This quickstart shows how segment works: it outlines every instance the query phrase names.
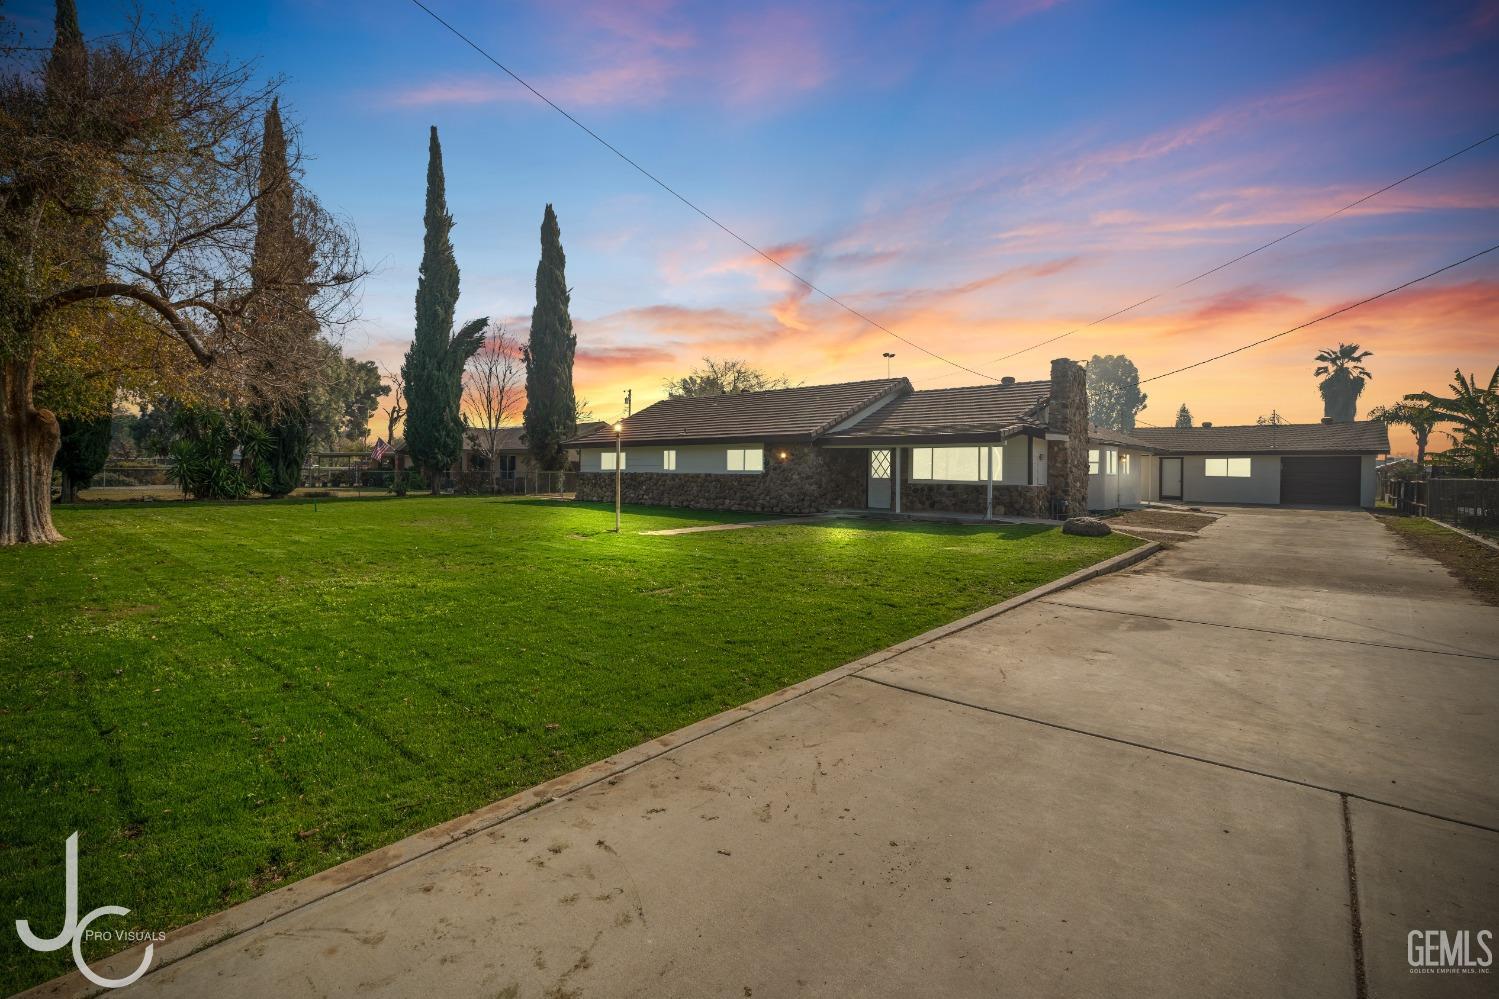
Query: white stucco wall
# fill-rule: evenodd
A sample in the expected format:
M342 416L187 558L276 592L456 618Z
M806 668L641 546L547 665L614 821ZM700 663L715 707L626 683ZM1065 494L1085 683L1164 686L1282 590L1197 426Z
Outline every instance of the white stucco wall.
M727 452L730 445L680 445L672 448L677 453L676 472L737 474L759 474L758 470L750 472L729 472L727 466ZM663 467L663 452L669 449L661 447L625 447L624 470L628 472L660 472L672 474ZM583 449L581 456L581 471L597 472L602 470L601 457L606 449ZM732 445L736 448L751 448L761 446L751 443ZM769 464L771 457L769 448L765 448L765 464Z
M1120 504L1120 495L1119 474L1108 474L1109 453L1114 453L1116 457L1116 470L1118 449L1108 445L1098 445L1089 449L1090 453L1096 450L1099 454L1099 474L1089 474L1088 491L1088 510L1108 510L1117 508Z
M1278 504L1280 500L1280 482L1281 466L1280 457L1275 455L1251 455L1251 475L1246 478L1205 476L1205 456L1187 456L1183 457L1183 503L1219 503ZM1213 456L1218 457L1246 457L1242 456Z

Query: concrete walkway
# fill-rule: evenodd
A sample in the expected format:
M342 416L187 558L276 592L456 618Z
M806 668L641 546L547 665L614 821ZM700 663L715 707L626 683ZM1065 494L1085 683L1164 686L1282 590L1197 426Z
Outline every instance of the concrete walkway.
M1480 603L1364 513L1233 510L1192 541L1121 573L1052 595L834 681L603 781L241 932L145 977L135 990L147 995L740 996L1492 996L1499 975L1410 975L1406 960L1409 930L1499 930L1499 613Z

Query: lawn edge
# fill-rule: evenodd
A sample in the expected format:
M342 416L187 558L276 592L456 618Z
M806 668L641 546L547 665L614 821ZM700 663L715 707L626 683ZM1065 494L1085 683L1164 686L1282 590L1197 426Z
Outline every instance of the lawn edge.
M510 796L303 879L241 903L170 932L154 950L152 965L139 985L179 961L520 816L546 804L620 775L681 747L914 649L947 637L1056 592L1132 566L1164 549L1160 543L1137 538L1141 545L866 656L722 712ZM105 991L74 971L15 994L12 999L49 999L96 996ZM128 975L138 966L146 945L139 945L90 963L95 973L110 978Z
M1449 530L1471 541L1495 551L1499 553L1499 543L1485 538L1477 534L1435 518L1423 515L1423 519Z

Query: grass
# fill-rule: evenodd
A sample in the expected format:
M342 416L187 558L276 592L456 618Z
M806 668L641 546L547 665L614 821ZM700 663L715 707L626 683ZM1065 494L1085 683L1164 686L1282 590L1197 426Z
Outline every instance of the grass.
M1473 592L1487 603L1499 605L1499 554L1437 523L1422 517L1391 515L1380 515L1379 519L1392 531L1417 550L1443 564Z
M412 499L70 508L56 512L65 545L0 550L0 659L8 673L1 710L0 877L9 915L51 934L62 916L64 839L80 831L81 911L112 903L133 909L114 929L168 930L722 710L806 678L1134 546L1127 537L1079 538L1037 526L983 527L848 522L650 538L629 532L750 518L744 516L627 508L626 534L613 535L611 508L514 499ZM7 993L70 969L68 953L34 954L6 931L0 986Z

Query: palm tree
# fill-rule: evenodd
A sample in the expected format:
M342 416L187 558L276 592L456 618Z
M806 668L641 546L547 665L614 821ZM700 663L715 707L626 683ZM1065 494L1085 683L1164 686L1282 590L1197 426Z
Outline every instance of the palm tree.
M1402 402L1387 406L1377 406L1370 410L1369 419L1383 421L1388 425L1405 426L1413 432L1417 446L1416 464L1424 468L1425 457L1430 434L1437 424L1443 421L1442 417L1428 405L1414 402Z
M1325 348L1314 357L1320 364L1313 374L1324 377L1318 388L1324 400L1324 416L1339 422L1351 422L1356 418L1357 402L1367 380L1373 377L1361 363L1372 355L1372 351L1361 351L1358 344L1339 344L1337 348Z
M1470 465L1476 478L1499 478L1499 366L1497 366L1486 387L1480 387L1475 377L1465 377L1460 370L1454 372L1455 382L1450 386L1451 398L1440 397L1430 392L1413 393L1405 397L1407 402L1424 404L1434 412L1440 422L1456 424L1457 433L1444 432L1454 445L1443 456Z

